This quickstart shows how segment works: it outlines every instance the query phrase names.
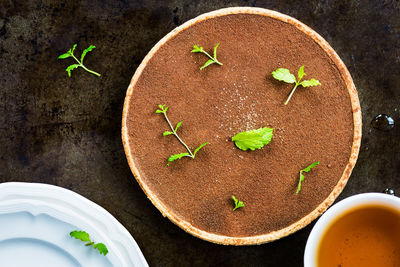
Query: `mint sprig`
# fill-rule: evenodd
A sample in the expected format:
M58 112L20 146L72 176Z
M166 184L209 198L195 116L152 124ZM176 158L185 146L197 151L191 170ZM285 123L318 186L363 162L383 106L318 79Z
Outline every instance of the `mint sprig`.
M301 189L301 186L302 180L303 182L305 178L303 173L306 172L312 171L311 170L311 169L318 165L320 162L318 161L316 162L315 162L311 164L305 168L301 170L300 170L299 174L300 174L298 186L296 193L297 194L299 193Z
M234 211L239 208L244 207L244 205L243 201L238 201L240 200L236 199L236 197L232 195L232 199L234 200L234 204L235 206L232 211Z
M66 70L68 74L69 77L71 77L71 71L79 67L80 67L87 71L88 72L98 76L100 76L102 75L98 73L89 69L85 66L84 67L83 62L84 58L88 52L92 51L95 47L94 45L91 45L83 51L81 55L80 60L77 59L74 54L74 51L77 45L78 44L74 44L73 48L68 50L67 52L59 56L58 59L65 59L71 57L76 61L79 63L77 64L73 64L67 67Z
M249 149L253 151L256 149L261 149L262 147L270 142L273 136L273 128L264 127L262 128L241 132L232 137L232 141L234 141L236 146L240 149L245 151Z
M223 63L219 62L217 58L217 49L220 44L218 42L214 48L213 55L214 56L212 56L203 49L203 47L200 47L196 45L193 46L193 50L190 52L195 53L202 53L206 55L210 58L200 69L201 70L209 66L210 65L215 63L219 65L223 65Z
M205 142L195 149L193 153L192 152L190 148L184 142L179 136L177 133L177 131L182 124L182 121L178 122L176 126L174 128L168 118L167 114L168 106L164 105L158 105L159 110L158 108L155 113L162 114L163 114L167 122L171 129L171 131L165 131L162 136L174 135L185 148L186 148L187 152L171 155L168 159L167 167L168 166L169 166L171 162L176 160L181 159L184 157L189 157L193 159L194 159L198 151L206 145L210 143L206 142Z
M298 80L296 80L296 77L292 74L291 74L289 70L285 68L279 68L272 72L272 76L276 79L280 81L283 81L287 83L295 83L295 85L284 104L287 105L295 91L298 86L300 85L304 87L308 87L320 85L322 84L317 80L313 78L309 80L300 81L306 75L304 72L304 65L299 68L298 75Z
M91 246L95 249L99 251L99 253L104 255L104 256L108 254L108 250L106 246L102 243L96 243L90 239L90 237L88 233L84 231L72 231L71 233L70 231L70 236L75 238L84 242L86 242L85 246Z

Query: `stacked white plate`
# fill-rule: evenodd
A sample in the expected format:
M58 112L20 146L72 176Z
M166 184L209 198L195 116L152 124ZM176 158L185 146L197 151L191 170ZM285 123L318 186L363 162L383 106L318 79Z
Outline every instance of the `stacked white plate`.
M0 258L2 267L20 267L25 266L56 267L93 266L97 267L110 266L124 267L137 266L148 266L144 257L135 241L126 229L109 213L103 208L74 192L53 185L26 183L2 183L0 187ZM109 252L106 256L100 255L98 251L90 247L86 247L83 242L70 237L69 233L75 230L82 230L88 232L92 240L103 243L107 246Z

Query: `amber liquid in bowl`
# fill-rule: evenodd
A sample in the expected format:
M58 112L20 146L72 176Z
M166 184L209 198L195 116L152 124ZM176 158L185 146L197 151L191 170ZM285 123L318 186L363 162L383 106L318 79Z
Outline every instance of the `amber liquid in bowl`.
M351 267L355 266L366 267L387 267L393 267L400 266L400 211L393 208L380 205L366 205L347 212L343 215L332 222L323 235L318 248L317 255L317 267Z

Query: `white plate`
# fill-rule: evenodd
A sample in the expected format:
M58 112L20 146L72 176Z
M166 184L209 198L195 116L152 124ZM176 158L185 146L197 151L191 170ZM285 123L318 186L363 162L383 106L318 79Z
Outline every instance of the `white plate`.
M137 244L127 230L109 213L103 208L74 192L52 185L28 183L13 183L0 183L0 265L6 267L23 267L27 266L54 267L71 267L86 266L93 267L114 266L119 267L148 266ZM69 233L75 230L83 230L89 233L92 240L106 244L109 252L106 256L100 255L98 251L90 247L86 247L83 242L70 237Z

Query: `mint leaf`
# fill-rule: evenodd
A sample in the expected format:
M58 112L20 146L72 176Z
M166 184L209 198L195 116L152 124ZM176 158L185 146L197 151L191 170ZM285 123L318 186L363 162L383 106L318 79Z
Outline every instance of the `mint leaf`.
M322 84L317 80L313 78L309 80L305 80L300 83L303 87L308 87L320 85Z
M165 131L163 134L163 136L165 136L170 135L175 133L169 131Z
M100 254L103 254L104 256L108 254L108 250L106 246L102 243L97 243L99 244L95 244L93 247L93 248L98 250Z
M198 151L203 147L208 144L210 143L208 142L202 144L194 150L193 156L195 156Z
M321 83L317 80L313 78L310 80L306 80L301 82L301 79L306 75L304 71L304 65L299 68L298 73L298 78L297 82L296 79L294 75L290 73L291 72L287 69L283 68L279 68L276 70L272 72L273 77L278 80L283 81L287 83L295 83L295 85L284 104L287 105L294 93L297 87L300 85L304 87L308 87L312 86L321 85Z
M214 63L216 62L212 59L209 59L201 68L200 66L200 70L201 70Z
M217 57L217 49L220 44L221 43L217 43L215 47L214 46L213 57L214 58L216 59Z
M64 59L72 56L71 55L70 53L65 53L61 55L57 58L60 59Z
M287 83L296 83L296 79L294 75L290 73L291 72L287 69L283 68L278 68L278 69L272 72L273 77L278 80L281 81L283 81Z
M166 113L167 109L168 111L168 105L167 107L164 103L164 105L158 105L159 109L156 110L156 113Z
M304 65L300 67L298 73L298 80L300 81L303 77L303 76L307 75L304 73Z
M210 54L203 50L203 47L200 47L196 45L193 45L193 49L190 51L193 53L202 53L209 57L210 59L199 69L201 70L214 63L216 63L219 65L223 65L223 63L219 62L217 58L217 49L220 44L218 42L217 44L214 48L213 53L213 58Z
M171 162L182 158L186 156L189 156L190 158L190 154L186 152L182 153L176 154L170 156L168 159L169 162ZM166 164L169 166L170 163Z
M241 132L232 137L232 141L234 141L236 146L240 149L245 151L250 148L253 152L255 149L259 149L270 142L273 136L273 128L264 127L262 128Z
M315 162L311 164L305 168L301 170L300 170L299 174L300 174L298 186L296 193L297 194L299 193L301 189L301 185L302 181L304 181L305 178L303 173L305 173L311 171L311 169L318 165L320 162L318 161L316 162Z
M234 201L235 206L232 211L234 211L239 208L244 207L244 203L243 202L238 200L237 198L236 200L236 197L232 195L232 198Z
M102 243L96 243L90 239L90 237L88 233L84 231L72 231L71 233L70 231L70 236L75 238L84 242L86 242L85 246L92 246L93 248L98 250L100 254L103 254L104 256L108 254L108 250L106 246Z
M193 159L194 159L197 152L203 147L208 144L208 142L204 143L194 150L194 153L192 153L191 149L187 146L185 142L181 139L177 133L177 131L182 124L182 121L179 121L175 127L174 129L172 125L168 118L167 114L168 106L164 105L158 105L159 110L158 108L155 112L160 114L162 113L167 122L170 127L171 131L165 131L163 132L163 136L174 135L185 148L186 148L187 152L171 155L168 159L167 167L168 166L169 166L171 162L182 158L187 156Z
M194 45L193 48L192 52L191 50L192 53L201 52L203 51L203 47L200 47L196 45Z
M69 77L71 77L71 71L74 69L78 68L80 65L78 64L74 64L69 66L68 66L66 70L68 74Z
M182 121L181 121L179 122L178 122L174 130L175 130L175 133L181 125L182 123Z
M84 231L72 231L71 233L70 231L70 236L75 238L84 242L90 242L90 238L88 233Z
M87 53L87 52L91 51L96 47L92 45L91 45L86 49L83 52L81 56L81 60L78 60L73 53L74 53L75 49L77 46L77 44L74 44L73 48L68 50L68 52L63 54L58 57L58 59L63 59L71 57L76 61L78 62L78 64L74 64L69 66L66 70L68 74L69 77L71 77L71 70L75 69L76 68L81 67L86 71L95 75L100 76L102 75L98 73L89 69L85 66L83 64L83 59Z
M94 48L97 48L93 45L91 45L83 51L81 55L81 61L83 65L83 60L87 53L88 52L92 51Z
M315 162L311 164L302 170L300 171L303 172L309 172L309 171L320 163L318 160L317 162Z

